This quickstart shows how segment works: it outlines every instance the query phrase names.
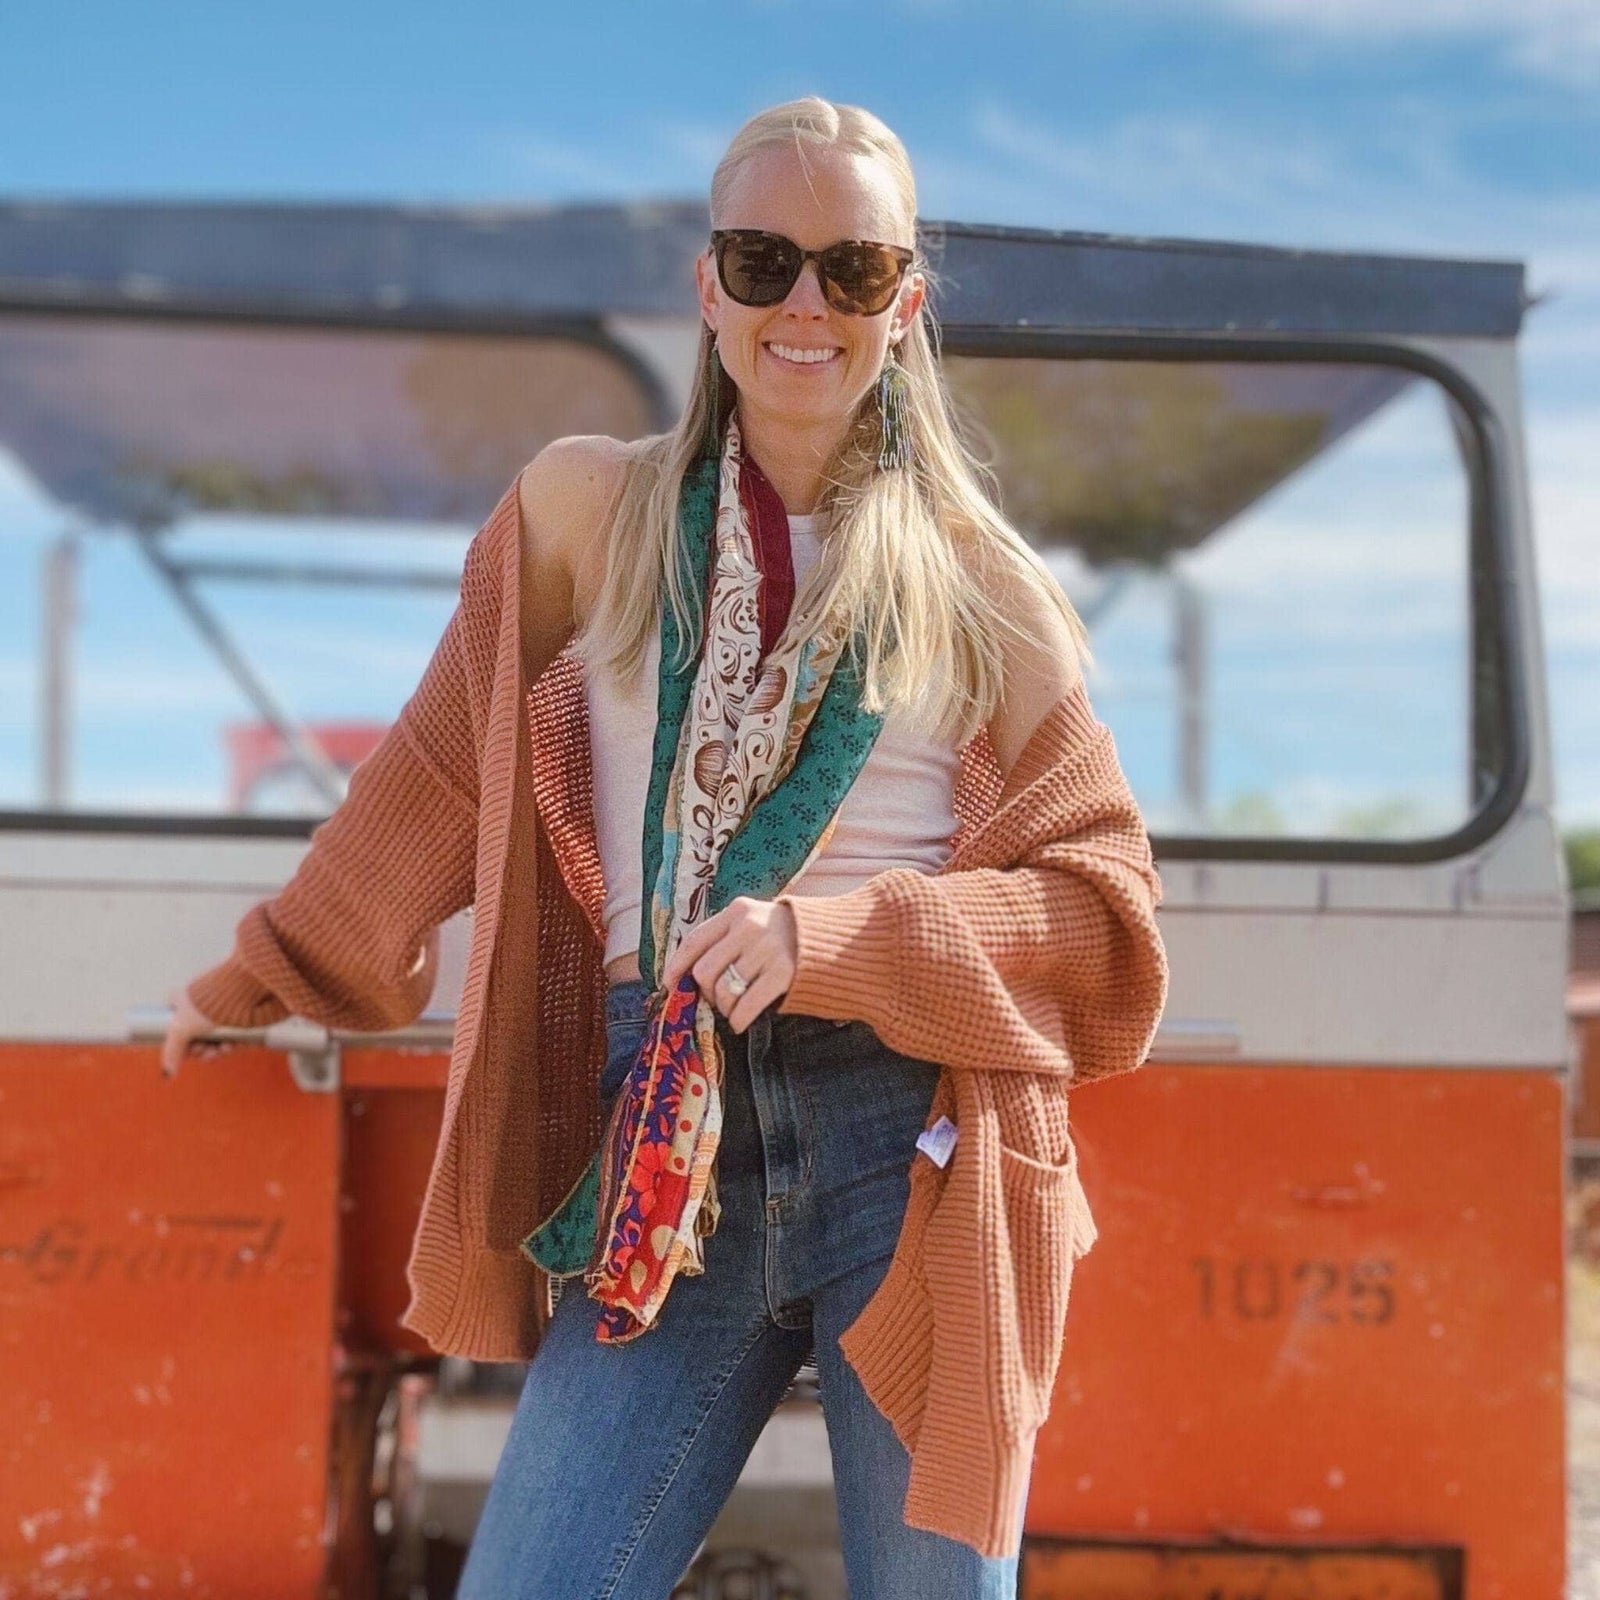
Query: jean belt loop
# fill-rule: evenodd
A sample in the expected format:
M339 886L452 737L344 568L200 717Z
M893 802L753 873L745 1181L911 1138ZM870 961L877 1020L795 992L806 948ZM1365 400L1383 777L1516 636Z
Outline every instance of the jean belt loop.
M757 1060L765 1061L771 1049L774 1024L774 1007L769 1005L757 1014L748 1028L748 1046L752 1066Z

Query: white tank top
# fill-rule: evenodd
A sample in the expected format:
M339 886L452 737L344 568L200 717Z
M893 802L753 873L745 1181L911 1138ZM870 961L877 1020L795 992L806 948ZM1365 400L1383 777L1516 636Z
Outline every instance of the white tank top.
M787 887L795 895L835 895L856 888L881 870L902 866L933 873L949 858L958 822L952 802L960 761L955 747L906 728L903 708L891 709L864 765L841 804L834 833L823 850ZM609 673L585 673L592 746L592 772L597 840L605 886L605 963L637 948L641 907L641 840L655 729L660 640L658 627L652 634L636 692L627 693ZM789 515L796 593L821 555L818 515Z

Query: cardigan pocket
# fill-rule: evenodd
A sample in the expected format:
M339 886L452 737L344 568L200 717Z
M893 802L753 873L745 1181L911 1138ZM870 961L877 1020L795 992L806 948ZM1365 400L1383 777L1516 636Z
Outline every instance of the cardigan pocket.
M1020 1392L1003 1400L1018 1434L1038 1428L1048 1414L1064 1340L1071 1283L1076 1261L1092 1247L1098 1234L1079 1177L1076 1150L1069 1140L1066 1160L1051 1164L1000 1144L1000 1173L1012 1267L1012 1327L1007 1330L1021 1379Z

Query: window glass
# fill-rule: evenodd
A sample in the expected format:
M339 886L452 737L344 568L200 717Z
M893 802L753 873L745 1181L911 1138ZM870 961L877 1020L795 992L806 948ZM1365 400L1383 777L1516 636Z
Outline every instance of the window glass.
M324 815L416 683L452 609L465 545L516 471L552 437L586 431L635 438L659 425L637 373L606 348L580 340L326 331L132 319L0 316L0 809L162 815ZM1417 840L1465 824L1498 774L1480 699L1498 686L1473 670L1469 494L1461 421L1444 390L1408 369L1348 363L946 357L952 394L1008 512L1040 551L1092 629L1091 688L1153 833L1227 838Z
M455 603L465 545L520 469L550 439L575 432L637 437L656 425L639 376L609 350L576 338L504 338L316 330L133 319L0 316L0 810L324 816L419 679Z
M1435 382L1404 369L1340 363L1107 361L950 357L946 369L977 448L997 473L1003 505L1039 550L1091 628L1090 698L1117 738L1119 755L1153 833L1214 837L1412 840L1448 834L1465 824L1482 797L1483 773L1473 776L1469 487L1454 404Z

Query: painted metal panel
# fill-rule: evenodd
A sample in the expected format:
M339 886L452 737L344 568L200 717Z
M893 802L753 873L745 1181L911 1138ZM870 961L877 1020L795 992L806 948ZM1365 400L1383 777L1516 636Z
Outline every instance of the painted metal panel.
M0 1048L0 1344L6 1371L0 1410L0 1593L212 1594L272 1600L319 1594L323 1569L334 1333L339 1127L335 1098L296 1092L277 1056L251 1050L217 1063L195 1062L169 1083L151 1050L12 1045Z
M1074 1138L1101 1239L1076 1267L1061 1370L1037 1452L1027 1513L1030 1533L1314 1548L1369 1541L1465 1547L1471 1600L1557 1600L1564 1556L1563 1108L1560 1081L1550 1073L1289 1071L1197 1065L1153 1068L1074 1098Z
M1285 1545L1256 1550L1102 1541L1061 1541L1041 1539L1027 1542L1021 1565L1022 1592L1032 1600L1152 1600L1214 1600L1239 1594L1253 1600L1349 1600L1353 1596L1382 1596L1384 1600L1462 1600L1463 1551L1454 1547L1395 1550L1386 1546L1306 1549Z
M1307 912L1162 909L1159 915L1173 974L1167 1021L1207 1019L1232 1025L1240 1036L1239 1060L1320 1063L1556 1066L1567 1054L1561 995L1567 930L1564 912L1554 906L1540 917L1398 913L1392 908L1360 915ZM113 889L12 887L0 882L0 926L28 933L6 941L7 983L0 992L0 1040L123 1040L129 1008L154 1004L228 948L235 922L268 888ZM469 925L463 915L444 929L440 980L430 1009L452 1012L464 967Z
M171 313L249 309L254 315L497 327L612 314L692 317L695 309L693 259L708 245L709 213L700 201L544 207L427 207L209 202L169 203L15 202L0 206L0 305L45 307L64 304ZM1318 251L925 220L920 237L940 277L932 308L950 324L1205 332L1516 335L1526 304L1522 263Z

